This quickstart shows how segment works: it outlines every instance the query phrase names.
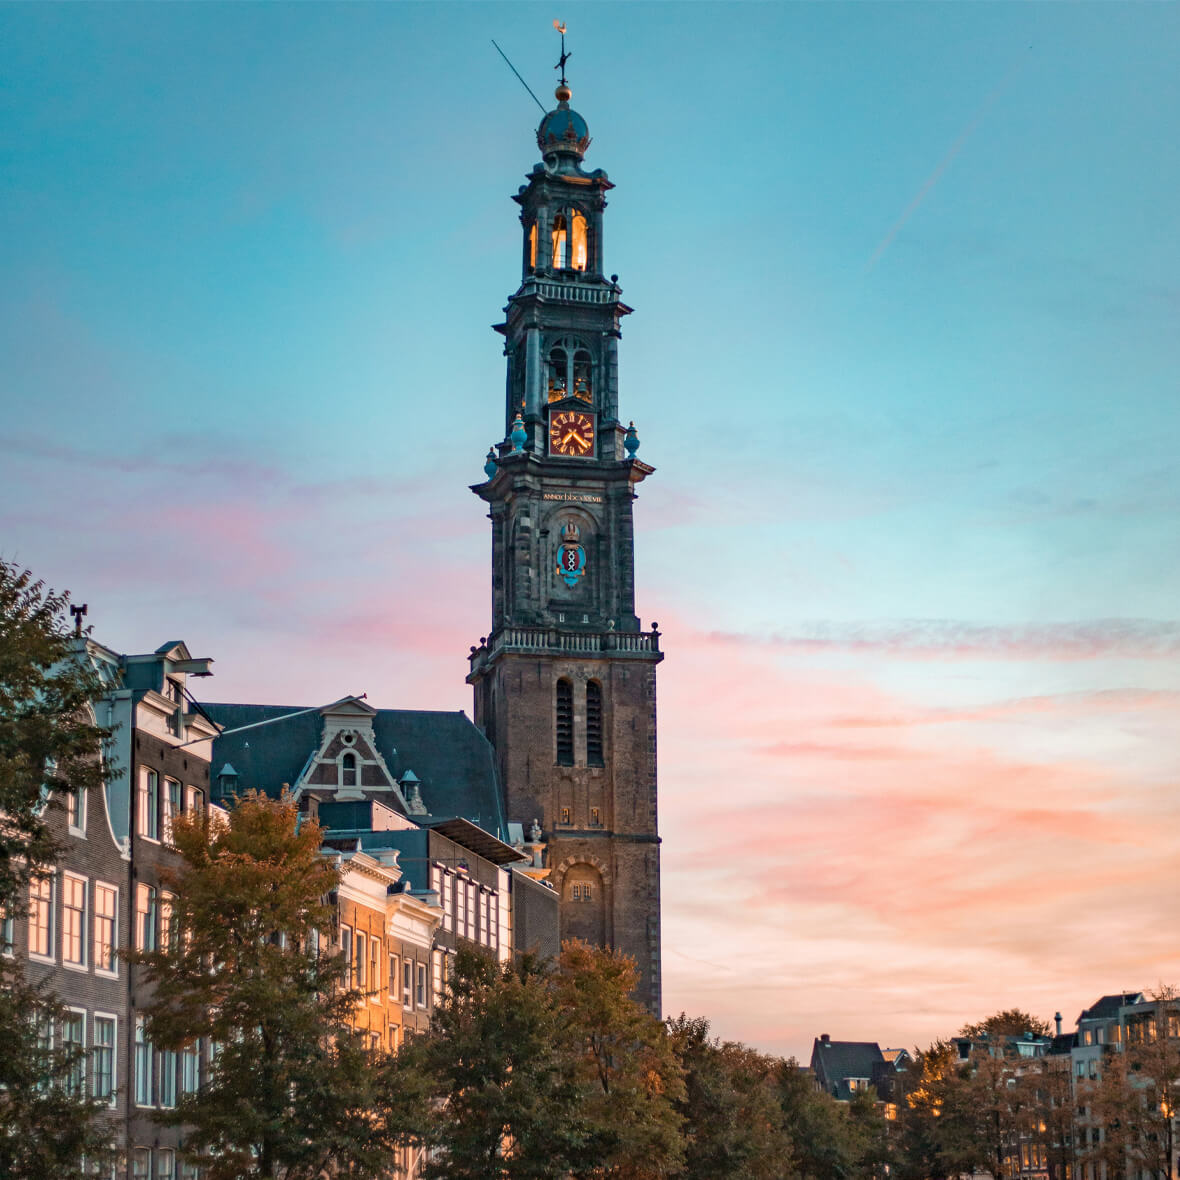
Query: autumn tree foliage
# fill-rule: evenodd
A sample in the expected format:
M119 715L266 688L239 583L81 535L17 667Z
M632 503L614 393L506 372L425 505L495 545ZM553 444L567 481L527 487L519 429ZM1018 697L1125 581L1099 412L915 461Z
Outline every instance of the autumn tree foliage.
M12 917L26 912L29 877L52 866L59 851L50 822L67 789L102 789L101 747L107 732L95 724L92 707L103 687L88 663L75 657L75 645L66 618L69 596L49 590L28 571L0 560L0 913ZM82 1081L84 1064L80 1050L67 1051L57 1044L52 1032L64 1013L50 990L29 984L16 960L0 955L0 1174L13 1180L40 1180L48 1175L67 1180L80 1176L83 1153L93 1164L108 1156L112 1135L99 1103L88 1098Z
M335 865L321 854L322 829L299 816L294 803L249 792L231 812L227 823L216 812L187 814L174 820L173 837L183 865L165 880L176 893L169 940L157 952L134 952L128 957L146 967L155 995L145 1010L147 1036L158 1047L179 1052L205 1037L217 1046L209 1075L197 1092L181 1096L174 1110L159 1113L161 1119L186 1126L185 1155L205 1169L207 1180L255 1179L316 1180L323 1175L378 1176L391 1163L392 1149L379 1086L381 1056L370 1052L349 1023L360 995L343 980L343 955L331 948L332 911L326 899L339 882Z

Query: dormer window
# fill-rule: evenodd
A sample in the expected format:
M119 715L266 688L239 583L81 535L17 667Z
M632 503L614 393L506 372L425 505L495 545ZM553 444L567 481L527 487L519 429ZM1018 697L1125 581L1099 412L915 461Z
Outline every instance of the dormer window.
M350 751L342 755L339 765L339 786L344 787L355 787L357 783L357 776L356 755Z

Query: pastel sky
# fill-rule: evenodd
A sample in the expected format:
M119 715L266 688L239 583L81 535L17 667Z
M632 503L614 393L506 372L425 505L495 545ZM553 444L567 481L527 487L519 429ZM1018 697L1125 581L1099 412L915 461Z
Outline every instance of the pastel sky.
M665 633L659 709L666 1009L710 1016L719 1034L805 1057L816 1034L913 1046L1012 1004L1070 1020L1101 992L1180 981L1180 233L1177 228L1180 6L1159 4L385 4L15 5L0 10L0 551L89 603L97 638L128 652L178 638L216 661L210 699L310 704L364 691L379 706L467 709L466 651L489 626L488 526L471 484L502 424L503 358L492 325L519 277L519 227L510 197L535 161L536 107L490 45L494 36L543 100L552 94L556 15L569 22L573 100L595 137L587 162L613 178L605 245L632 307L621 350L621 401L657 471L636 505L639 612Z

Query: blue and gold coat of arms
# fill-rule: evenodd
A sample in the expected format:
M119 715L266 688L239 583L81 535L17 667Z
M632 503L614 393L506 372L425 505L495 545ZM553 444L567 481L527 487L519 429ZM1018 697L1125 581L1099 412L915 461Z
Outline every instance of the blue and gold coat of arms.
M586 553L580 542L580 533L574 522L567 522L562 530L562 541L557 560L556 571L570 588L575 587L580 578L584 577L586 562Z

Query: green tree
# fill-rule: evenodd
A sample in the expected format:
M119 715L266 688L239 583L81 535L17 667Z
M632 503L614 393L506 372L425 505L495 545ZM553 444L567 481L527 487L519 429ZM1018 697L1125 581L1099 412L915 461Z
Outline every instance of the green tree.
M95 725L92 706L104 689L87 662L77 658L65 616L69 598L48 589L27 571L0 560L0 817L0 913L12 917L26 912L29 876L52 865L60 850L49 821L67 789L102 789L101 745L108 732ZM17 1180L37 1180L50 1175L70 1180L79 1175L82 1154L94 1162L106 1157L112 1141L111 1126L79 1080L85 1066L80 1053L55 1046L51 1030L64 1014L51 992L28 983L19 962L0 956L0 1175Z
M1033 1016L1019 1009L1008 1009L996 1013L979 1022L964 1025L959 1035L976 1039L987 1037L994 1040L1003 1036L1019 1037L1029 1032L1039 1036L1049 1036L1052 1030L1049 1022L1041 1018Z
M498 1177L538 1180L567 1174L586 1138L586 1123L581 1110L581 1088L565 1045L550 978L534 959L502 965L486 954L466 947L457 953L446 997L435 1009L429 1033L408 1043L386 1069L387 1105L396 1115L396 1132L409 1133L431 1151L422 1175L429 1180L491 1180Z
M609 1177L615 1180L651 1180L674 1175L682 1162L681 1117L675 1108L685 1095L682 1072L665 1026L633 997L639 978L633 961L625 955L574 940L565 942L552 980L566 1049L571 1055L577 1079L582 1088L582 1107L587 1123L585 1144L572 1163L571 1174L578 1180Z
M775 1080L778 1101L783 1115L783 1129L793 1147L793 1172L807 1180L850 1180L857 1174L858 1150L851 1134L847 1109L833 1097L817 1089L813 1076L793 1059L780 1063Z
M782 1180L793 1176L792 1144L784 1129L782 1111L775 1091L775 1077L779 1062L743 1045L710 1037L707 1019L690 1019L684 1014L666 1023L685 1076L685 1096L675 1105L683 1120L684 1163L677 1175L689 1180L713 1180L721 1175L735 1180Z
M293 802L247 793L224 823L211 814L184 815L173 822L173 840L183 860L179 871L163 874L176 893L169 943L155 952L133 952L127 957L144 966L155 993L145 1011L147 1036L158 1047L178 1052L204 1037L218 1046L207 1082L157 1117L186 1127L186 1156L204 1168L208 1180L255 1178L317 1180L322 1175L376 1176L391 1165L394 1145L379 1083L383 1063L349 1024L361 995L342 981L343 954L321 948L321 934L331 929L333 914L325 899L339 882L336 867L320 853L321 831L314 822L301 822Z

